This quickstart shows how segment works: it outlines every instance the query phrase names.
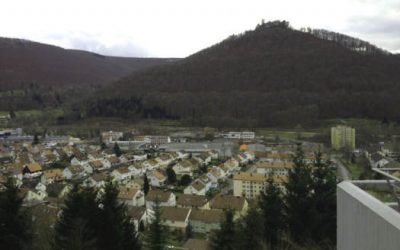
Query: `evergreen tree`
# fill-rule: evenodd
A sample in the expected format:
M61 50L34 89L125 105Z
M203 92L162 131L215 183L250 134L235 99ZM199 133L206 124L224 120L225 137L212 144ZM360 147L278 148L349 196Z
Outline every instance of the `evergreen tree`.
M176 182L176 174L172 167L168 167L166 170L167 178L169 183L172 184Z
M61 213L61 216L55 226L55 230L54 249L72 250L97 249L96 244L96 232L95 230L98 225L97 220L100 219L100 212L97 201L96 202L97 192L91 188L79 188L75 185L66 198L64 206Z
M16 114L15 114L14 110L11 110L9 113L9 115L11 119L15 119L16 118Z
M154 208L153 206L154 216L153 220L151 223L148 227L149 229L146 235L146 248L150 250L162 250L166 249L166 245L168 238L168 229L162 224L161 217L161 209L159 203L160 202L156 200Z
M119 190L117 184L113 183L111 179L108 179L104 187L104 191L99 200L100 206L99 218L101 218L97 227L98 249L109 250L122 250L129 249L131 250L140 249L139 241L137 235L134 224L130 222L130 218L127 215L127 208L125 204L118 202L117 197L118 199Z
M317 243L326 242L330 243L332 245L336 245L336 176L335 172L330 168L330 164L323 162L321 152L316 152L316 161L314 165L313 178L313 191L314 189L313 199L316 216L314 220L315 222L313 230L313 238Z
M30 249L32 241L32 236L30 219L27 213L22 210L22 198L18 196L19 189L16 186L13 179L9 178L5 185L5 189L0 192L0 245L1 249L16 249L14 250Z
M150 190L149 181L147 177L147 175L145 172L143 179L144 177L143 190L143 191L146 196L149 191Z
M282 198L282 194L281 190L274 182L272 176L270 176L266 187L265 193L260 193L260 199L259 203L262 211L264 222L263 229L265 242L269 247L270 250L275 250L280 249L280 240L281 236L285 229L285 219L284 210L285 206Z
M186 174L182 176L180 180L180 183L178 183L182 186L188 186L192 181L192 179L190 175Z
M288 181L285 185L286 189L285 201L286 203L286 216L289 236L295 243L302 244L311 240L313 237L311 230L315 216L313 209L312 188L312 179L310 167L305 164L304 157L304 153L300 145L298 145L293 161L294 164L293 169L289 172Z
M113 148L114 154L118 157L122 155L122 152L118 144L119 143L115 143Z
M221 224L221 228L219 230L215 231L213 235L211 237L211 248L214 250L231 250L235 249L235 244L234 240L236 236L235 231L235 224L233 220L234 215L232 210L229 210L225 211L225 216L224 220Z
M35 134L32 142L32 145L36 145L39 144L39 139L37 134Z
M235 238L235 249L238 250L249 250L247 249L258 250L263 249L263 231L259 229L263 228L263 219L260 213L254 208L250 208L247 214L238 221L237 226Z

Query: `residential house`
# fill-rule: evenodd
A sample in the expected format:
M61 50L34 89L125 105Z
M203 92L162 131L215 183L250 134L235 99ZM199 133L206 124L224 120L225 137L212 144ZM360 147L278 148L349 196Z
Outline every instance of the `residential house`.
M198 161L201 165L208 165L211 161L211 155L209 155L209 154L205 152L206 153L201 153L203 154L193 156L194 159Z
M40 164L35 162L34 163L30 163L24 166L22 170L24 177L28 178L32 178L40 176L42 173L42 168Z
M146 196L145 198L146 200L146 207L149 209L153 209L154 206L157 201L161 207L167 207L165 206L174 207L176 206L176 197L174 193L168 191L154 190L150 190Z
M120 164L120 160L117 156L113 155L108 157L107 158L108 162L109 162L111 167L115 167L119 165Z
M131 219L132 222L134 222L136 230L134 231L138 232L141 226L140 226L142 223L142 228L144 228L147 226L148 222L148 216L147 209L144 207L129 207L128 210L128 215Z
M133 177L133 173L131 171L128 167L119 167L121 168L114 169L111 173L115 180L119 182L123 182L132 178Z
M50 169L43 171L41 178L41 182L46 185L64 180L63 170L61 169Z
M91 151L93 152L88 153L88 157L89 161L97 161L97 160L101 161L104 157L100 152L96 151Z
M218 209L222 210L231 209L234 211L236 216L245 214L248 208L248 203L246 199L244 197L240 196L227 195L217 194L210 202L210 208L213 209Z
M68 193L70 190L71 192L72 187L71 185L63 183L50 183L52 184L48 184L46 190L47 193L49 198L63 199Z
M176 202L177 207L186 208L192 208L205 209L209 209L209 202L206 196L197 195L187 194L182 194L178 196Z
M149 159L149 160L144 161L142 164L146 171L151 171L155 169L160 167L159 163L157 161L153 159Z
M104 172L99 172L101 173L95 173L89 177L84 181L84 185L91 187L101 188L104 187L106 181L108 177L108 174Z
M79 150L76 149L72 151L74 156L71 161L71 165L83 165L87 163L88 163L89 160L88 157Z
M103 164L103 162L108 162L104 159L102 160L94 160L89 162L88 165L91 167L92 171L93 174L93 171L99 171L109 168L108 166L107 168L107 164ZM90 174L92 174L87 171L86 172Z
M122 184L124 185L123 186L127 188L134 189L138 189L142 190L143 186L143 182L144 182L143 178L135 178L133 179L124 181L126 182Z
M87 175L84 170L84 168L80 165L72 165L68 167L66 167L63 171L63 175L67 180L83 178L84 177Z
M206 210L196 209L192 209L189 219L189 223L192 228L193 232L197 233L206 234L207 234L214 230L218 230L220 229L220 225L224 218L224 213L222 210L216 209Z
M189 222L189 218L191 211L192 210L187 208L167 207L162 207L161 210L161 219L163 224L167 226L170 230L177 230L183 232L181 233L185 233L187 227Z
M219 157L218 152L219 151L213 150L208 151L207 153L211 158L212 159L218 159L218 155Z
M174 172L175 170L176 175L183 175L187 174L188 175L193 176L193 171L195 171L198 167L198 161L197 161L194 159L186 159L176 163L173 167Z
M150 185L156 187L160 187L165 185L167 180L167 177L161 172L157 170L155 170L150 173L150 174L147 175Z
M121 187L120 190L118 197L118 200L124 203L129 206L144 206L145 203L144 194L141 190L136 189L132 189Z
M213 188L217 188L218 186L218 181L224 179L226 175L225 171L222 168L214 166L214 167L210 169L206 175L210 179L212 184L211 187Z
M160 167L165 167L169 165L173 160L173 158L168 154L163 154L158 157L154 159L158 162L158 163Z
M194 181L188 186L184 189L184 194L201 195L205 195L206 193L206 186L203 182L198 179L197 179Z
M23 203L34 203L42 201L47 197L47 193L44 191L32 189L25 188L21 188L20 190L20 194L22 198L23 196Z
M139 176L143 176L144 172L144 170L142 166L143 165L141 165L137 163L133 164L128 167L132 174L132 176L139 177Z

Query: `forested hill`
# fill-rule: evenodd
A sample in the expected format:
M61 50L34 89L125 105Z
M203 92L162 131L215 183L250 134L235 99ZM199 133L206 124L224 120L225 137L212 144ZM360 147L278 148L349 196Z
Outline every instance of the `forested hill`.
M170 118L187 120L196 124L223 125L233 124L255 126L278 124L304 124L314 120L325 118L364 117L380 119L385 116L389 118L400 118L400 61L398 57L360 40L336 33L319 30L306 30L300 31L292 29L287 22L278 22L261 23L254 30L230 37L220 43L177 62L134 73L107 88L88 103L87 112L88 116L108 116Z
M157 65L168 63L176 59L142 58L130 58L105 56L84 51L63 49L59 47L20 39L0 38L0 111L7 111L11 109L17 110L59 106L71 100L75 100L83 97L83 95L98 87L114 81L135 71L145 69Z
M100 85L114 81L136 70L140 70L148 67L169 62L171 59L145 58L132 58L110 57L84 51L74 50L69 50L54 46L20 39L0 38L0 90L14 89L23 83L36 83L40 85L51 85L55 87L65 86Z

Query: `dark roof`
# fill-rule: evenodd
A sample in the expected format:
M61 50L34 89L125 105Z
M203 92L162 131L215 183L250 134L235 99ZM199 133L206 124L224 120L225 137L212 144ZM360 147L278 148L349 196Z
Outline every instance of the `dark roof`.
M66 185L61 183L53 183L48 185L47 184L46 190L49 196L52 197L58 197L59 195Z
M244 197L229 195L225 195L219 194L213 198L210 202L210 207L214 209L227 209L242 210L244 206L246 201Z
M142 207L130 207L128 211L128 215L132 218L136 220L140 220L146 211L146 208Z
M201 181L197 180L195 180L191 185L192 187L198 191L199 191L205 188L205 186Z
M160 202L164 202L168 201L172 193L172 192L167 191L155 190L150 190L147 195L146 198L147 201L154 201L158 200Z
M209 210L193 209L192 210L189 219L189 220L194 221L201 221L207 223L220 223L224 218L224 212L221 210L217 210L213 209Z
M187 194L182 194L177 197L177 205L185 206L196 207L202 206L208 202L206 196L193 195Z
M190 212L190 209L186 208L167 207L162 207L161 210L161 219L165 220L176 221L185 221L185 220Z

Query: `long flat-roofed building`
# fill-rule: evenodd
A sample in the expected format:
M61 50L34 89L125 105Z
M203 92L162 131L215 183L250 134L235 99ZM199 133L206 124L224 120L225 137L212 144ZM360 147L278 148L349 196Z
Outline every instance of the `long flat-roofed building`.
M260 192L264 192L269 176L269 174L241 172L234 174L233 181L234 196L244 196L249 199L257 198ZM287 177L285 176L272 175L274 182L278 184L283 190L284 187L283 183L287 181Z

